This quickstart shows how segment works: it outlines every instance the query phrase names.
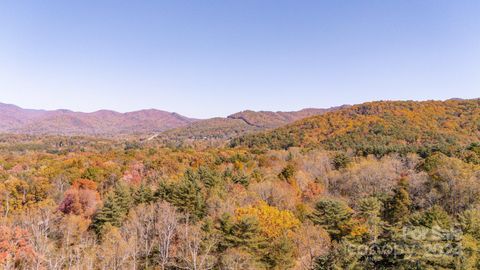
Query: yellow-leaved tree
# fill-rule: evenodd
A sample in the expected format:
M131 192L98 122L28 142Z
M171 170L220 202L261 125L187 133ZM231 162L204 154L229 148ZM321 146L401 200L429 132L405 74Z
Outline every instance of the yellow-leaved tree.
M236 218L239 219L249 216L253 217L257 219L261 231L264 236L271 239L276 238L280 236L289 236L300 226L301 222L295 217L293 213L287 210L280 210L277 208L269 205L262 201L260 203L254 206L241 207L236 209L235 214Z

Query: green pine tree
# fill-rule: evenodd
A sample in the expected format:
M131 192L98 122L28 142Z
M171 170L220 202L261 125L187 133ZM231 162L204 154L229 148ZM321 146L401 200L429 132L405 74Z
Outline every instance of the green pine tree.
M208 189L212 188L218 185L221 181L221 176L216 172L206 167L200 167L197 172L196 174L192 173L188 176L195 178L195 180L199 179L201 183Z
M394 195L391 198L386 204L385 215L386 219L392 224L402 224L407 221L410 217L410 212L411 202L408 190L408 183L406 179L402 177L399 181L394 191Z
M234 223L229 215L224 215L220 220L220 230L222 231L224 240L220 247L224 249L232 247L239 248L243 248L253 253L256 253L264 247L266 243L266 239L261 236L260 228L258 222L258 220L254 217L243 217Z
M410 219L410 223L415 226L423 226L428 228L432 228L437 226L443 229L451 229L452 221L449 215L445 211L442 207L436 205L428 209L419 213L414 214Z
M136 191L134 192L133 197L133 201L135 205L141 204L144 203L148 203L152 201L153 201L154 198L152 189L144 184L142 183Z
M99 236L102 232L104 227L107 223L113 226L120 227L123 221L127 215L132 205L132 199L130 191L125 185L117 185L114 191L108 194L103 206L97 212L93 220L92 224L93 228Z
M358 217L364 220L369 232L370 240L374 242L378 239L383 230L384 223L381 218L381 215L383 206L382 202L378 199L374 197L365 198L360 200L358 204Z
M263 251L263 255L261 260L265 265L267 269L283 270L290 269L294 266L295 262L295 248L294 244L290 238L284 236L276 239Z
M176 207L178 210L189 215L192 220L195 221L201 219L206 215L206 196L204 192L197 176L198 175L189 170L185 174L184 179L179 183L172 184L161 182L154 197L167 201Z
M337 200L329 199L322 199L315 205L315 209L310 218L314 224L319 225L325 229L331 236L333 240L339 240L349 232L350 225L353 211L345 202Z

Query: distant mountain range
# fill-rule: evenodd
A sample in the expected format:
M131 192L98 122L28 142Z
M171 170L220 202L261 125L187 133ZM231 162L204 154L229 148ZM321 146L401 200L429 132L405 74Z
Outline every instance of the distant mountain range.
M326 109L307 109L292 112L248 111L239 112L224 118L215 118L202 120L186 117L179 114L153 109L123 113L107 110L102 110L90 113L76 112L68 110L40 110L24 109L14 105L0 103L0 133L29 134L109 136L113 135L156 134L162 137L176 137L186 139L213 138L229 138L233 136L242 135L250 132L279 127L309 116L319 115L329 111L335 110L342 107Z
M164 131L170 129L188 125L196 120L177 114L153 109L124 113L106 110L102 110L90 113L75 112L67 110L52 110L54 111L24 109L14 105L4 104L0 103L0 132L7 133L38 134L73 135L100 135L123 134L138 134Z

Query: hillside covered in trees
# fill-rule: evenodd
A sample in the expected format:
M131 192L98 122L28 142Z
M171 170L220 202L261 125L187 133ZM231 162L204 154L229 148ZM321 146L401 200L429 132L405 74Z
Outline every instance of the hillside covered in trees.
M193 122L185 126L159 133L155 139L166 144L181 144L202 141L212 143L214 142L222 144L227 140L243 135L271 129L281 127L285 125L310 116L319 115L332 111L347 107L347 105L338 107L334 107L327 109L305 109L298 111L285 112L257 111L259 112L249 110L236 113L225 118L219 117Z
M474 100L458 100L418 102L410 101L383 101L360 104L322 115L304 119L282 128L260 134L255 134L233 139L232 146L241 145L252 147L261 147L273 149L286 149L292 146L297 146L311 148L321 148L332 150L353 151L354 154L367 155L371 154L380 155L395 152L400 153L415 152L422 153L426 151L438 150L448 154L461 150L468 145L480 141L480 99Z
M54 136L16 135L0 134L0 269L112 269L279 270L294 269L313 270L356 269L480 269L480 100L450 100L421 102L374 102L348 107L307 118L273 130L238 137L222 144L166 144L160 140L118 139ZM223 120L217 120L214 132L222 133Z

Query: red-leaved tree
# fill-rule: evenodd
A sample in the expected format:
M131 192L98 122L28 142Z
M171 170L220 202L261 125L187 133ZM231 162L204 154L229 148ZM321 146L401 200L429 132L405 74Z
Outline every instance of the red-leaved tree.
M101 202L99 194L97 191L97 187L96 183L90 180L84 179L79 179L72 184L71 188L66 191L63 200L60 204L59 209L62 212L66 214L72 214L82 216L88 218L92 216Z

